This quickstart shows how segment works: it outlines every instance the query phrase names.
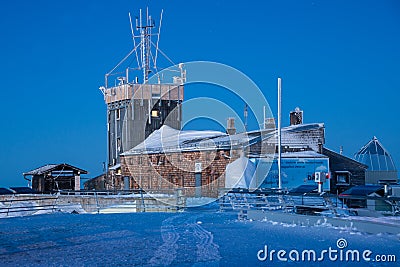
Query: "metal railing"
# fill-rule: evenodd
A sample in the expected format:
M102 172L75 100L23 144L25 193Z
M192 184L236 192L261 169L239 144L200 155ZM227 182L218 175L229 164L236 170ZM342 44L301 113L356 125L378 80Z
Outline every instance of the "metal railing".
M42 213L51 213L59 211L68 212L75 212L79 213L84 211L89 213L138 212L177 211L185 207L186 197L182 189L176 189L158 190L149 192L139 189L134 190L106 190L102 191L90 190L82 190L78 191L68 190L62 190L52 194L40 194L22 195L14 194L0 197L0 218L20 216L27 216Z
M57 197L38 197L28 196L20 199L13 195L10 199L6 199L0 200L1 205L0 208L0 217L18 216L19 215L33 214L39 211L55 211L57 206Z
M400 197L386 196L382 197L376 196L339 196L335 194L325 193L321 194L317 193L294 193L271 189L259 189L252 191L244 189L234 189L236 190L223 191L219 200L220 210L239 210L242 214L244 210L259 210L268 211L281 210L287 212L291 212L316 215L321 213L330 214L334 216L353 215L357 215L359 209L366 209L386 215L396 216L400 215ZM358 201L359 207L355 208L350 204Z

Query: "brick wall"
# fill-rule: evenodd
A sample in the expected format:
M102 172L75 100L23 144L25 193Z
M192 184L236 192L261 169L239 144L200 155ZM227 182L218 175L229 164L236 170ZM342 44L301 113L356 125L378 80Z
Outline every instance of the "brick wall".
M184 188L186 195L194 195L195 191L195 163L202 163L201 179L202 190L202 196L207 196L214 197L218 196L218 189L225 187L225 175L226 165L239 157L239 152L235 151L189 151L191 152L160 154L148 154L124 156L121 157L122 175L132 177L131 188L143 188L144 190L153 191L173 190L179 188Z

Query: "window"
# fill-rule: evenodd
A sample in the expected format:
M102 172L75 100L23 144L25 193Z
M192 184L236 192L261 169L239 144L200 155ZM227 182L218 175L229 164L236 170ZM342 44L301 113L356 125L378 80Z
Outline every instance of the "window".
M165 156L157 156L158 161L157 164L160 165L164 165L165 163Z
M120 109L117 109L116 108L115 113L116 120L120 120Z
M152 99L160 99L161 98L161 94L159 93L152 93Z
M121 149L121 140L119 136L117 139L117 149L120 153Z
M346 171L337 171L336 174L337 185L349 185L350 183L350 172Z

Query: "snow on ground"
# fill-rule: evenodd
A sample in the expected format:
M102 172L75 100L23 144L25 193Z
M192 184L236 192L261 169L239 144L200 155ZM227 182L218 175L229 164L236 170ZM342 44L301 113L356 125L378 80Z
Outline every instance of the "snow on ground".
M215 198L205 197L191 197L186 199L186 206L189 207L195 207L202 206L215 202L216 200Z
M373 235L362 233L355 234L345 229L334 229L330 227L305 227L258 221L239 221L236 212L220 212L215 209L196 208L185 212L167 213L96 214L56 214L0 219L0 266L116 266L255 266L288 265L277 260L261 262L257 258L257 253L267 245L270 250L306 250L337 249L337 240L345 237L349 249L370 250L375 254L395 255L400 262L400 237L391 235ZM313 263L313 266L364 266L367 262L325 262ZM311 265L307 262L291 262L295 265ZM397 266L393 262L385 266ZM374 261L371 265L382 266Z

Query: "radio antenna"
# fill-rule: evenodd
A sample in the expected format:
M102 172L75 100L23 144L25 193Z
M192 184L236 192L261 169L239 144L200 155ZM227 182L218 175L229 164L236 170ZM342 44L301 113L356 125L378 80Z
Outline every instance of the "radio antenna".
M130 22L131 33L132 35L133 43L134 47L136 47L136 43L135 39L133 26L132 21L131 15L129 11L128 13ZM136 59L136 60L138 64L138 68L140 68L139 62L137 49L135 49Z
M160 35L162 23L163 13L163 8L161 11L160 17L159 28L157 36L156 49L155 54L154 63L155 69L157 66L157 62L158 50Z

